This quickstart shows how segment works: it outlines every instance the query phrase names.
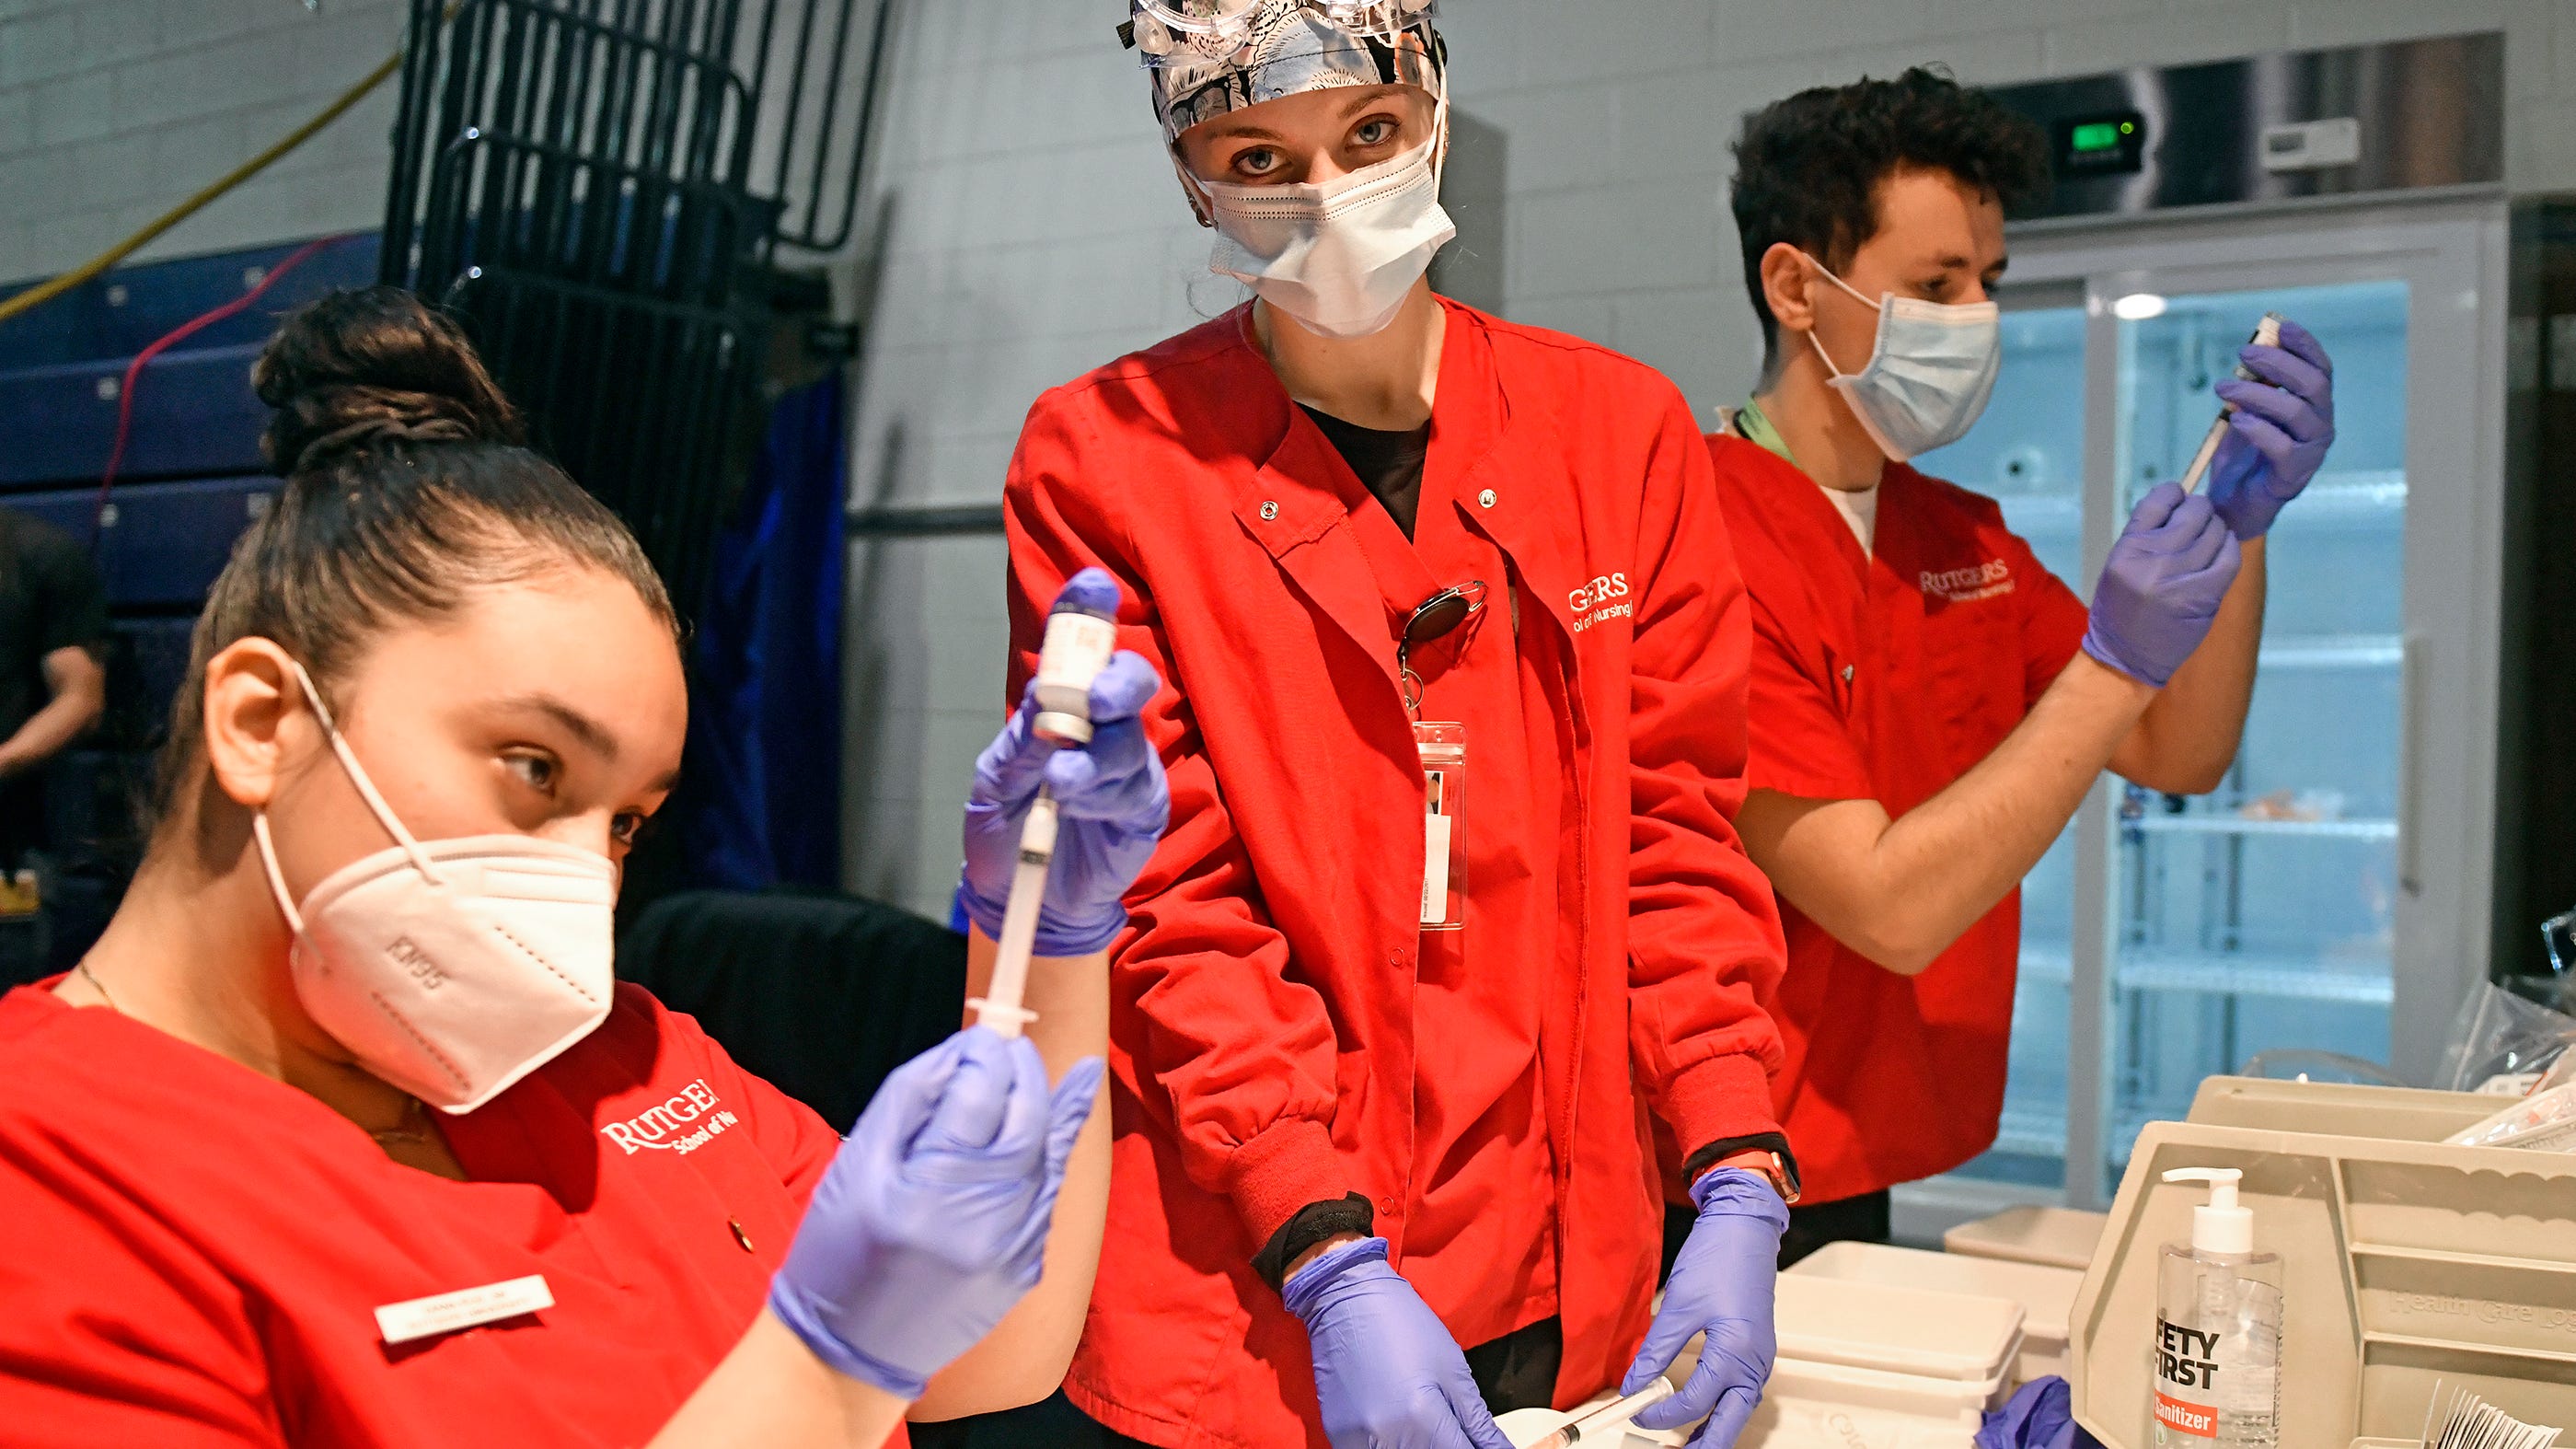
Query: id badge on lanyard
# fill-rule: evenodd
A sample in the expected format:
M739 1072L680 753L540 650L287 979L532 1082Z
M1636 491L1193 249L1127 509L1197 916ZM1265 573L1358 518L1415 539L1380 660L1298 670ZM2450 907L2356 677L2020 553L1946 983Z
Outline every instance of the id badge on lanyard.
M1463 929L1467 882L1465 849L1466 757L1465 727L1461 724L1416 721L1412 726L1424 780L1424 849L1420 925L1425 930L1455 931Z
M1420 925L1426 932L1463 930L1467 882L1464 815L1466 774L1465 726L1461 723L1424 722L1419 717L1423 686L1411 666L1415 647L1449 636L1483 609L1487 586L1481 581L1471 581L1433 596L1413 612L1398 642L1398 674L1424 780L1424 845Z

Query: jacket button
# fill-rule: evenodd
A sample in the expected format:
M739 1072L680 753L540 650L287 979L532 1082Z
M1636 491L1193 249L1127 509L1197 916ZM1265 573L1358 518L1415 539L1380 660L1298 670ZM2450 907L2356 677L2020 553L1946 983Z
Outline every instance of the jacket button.
M1492 489L1484 489L1478 496L1478 503L1482 508L1490 509L1496 506L1498 499L1498 493Z
M1853 681L1855 674L1855 667L1847 664L1842 671L1842 679L1847 685Z
M1274 501L1265 501L1261 506L1260 515L1264 521L1275 521L1280 512L1279 505Z
M1380 1213L1390 1218L1395 1216L1398 1211L1398 1202L1391 1196L1385 1196L1378 1199L1377 1208Z

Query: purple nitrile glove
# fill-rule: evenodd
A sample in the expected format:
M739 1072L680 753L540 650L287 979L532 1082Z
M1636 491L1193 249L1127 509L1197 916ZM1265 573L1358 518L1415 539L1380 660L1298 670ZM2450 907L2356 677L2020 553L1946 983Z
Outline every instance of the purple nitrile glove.
M1170 799L1163 767L1138 715L1162 688L1158 674L1143 657L1123 650L1112 658L1090 689L1090 714L1096 731L1089 745L1062 748L1034 733L1035 682L1009 723L979 759L964 821L965 861L957 900L968 919L998 939L1019 857L1022 825L1042 783L1051 790L1059 809L1060 826L1034 941L1036 955L1073 958L1105 949L1127 922L1122 896L1150 860L1168 820ZM1085 569L1068 582L1058 600L1078 599L1104 613L1116 610L1120 588L1105 570Z
M2206 636L2242 562L2239 543L2208 497L2184 494L2178 484L2167 481L2150 491L2138 504L2127 527L2113 547L2095 591L2084 651L2106 666L2156 688L2163 688Z
M2216 383L2217 396L2238 408L2210 468L2209 497L2236 537L2245 542L2264 535L2285 503L2299 494L2316 475L2335 437L2332 361L2315 337L2293 321L2282 321L2279 347L2245 346L2239 355L2247 368L2266 380L2255 383L2232 377Z
M1703 1174L1690 1188L1699 1212L1667 1284L1664 1300L1621 1387L1622 1396L1637 1394L1668 1369L1694 1336L1705 1335L1698 1365L1676 1394L1636 1416L1636 1428L1668 1431L1707 1418L1690 1443L1693 1449L1731 1449L1758 1405L1775 1361L1774 1299L1780 1241L1788 1226L1788 1209L1776 1188L1762 1175L1735 1169L1720 1169Z
M1978 1449L2072 1449L2077 1435L2071 1407L2071 1391L2065 1378L2050 1376L2028 1383L2001 1409L1987 1413L1974 1441Z
M1370 1238L1327 1249L1288 1279L1282 1291L1287 1307L1308 1326L1323 1425L1333 1449L1513 1449L1484 1403L1458 1343L1413 1287L1388 1264L1386 1239Z
M819 1183L769 1297L770 1310L831 1368L908 1400L920 1397L930 1377L983 1339L1039 1281L1054 1206L1076 1140L1092 1111L1106 1065L1099 1058L1084 1059L1049 1093L1043 1062L1031 1042L969 1027L893 1073L870 1103Z

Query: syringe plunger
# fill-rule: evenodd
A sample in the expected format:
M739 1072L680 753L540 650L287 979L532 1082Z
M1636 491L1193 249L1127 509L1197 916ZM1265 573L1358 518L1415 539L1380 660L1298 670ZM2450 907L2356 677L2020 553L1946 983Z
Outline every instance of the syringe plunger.
M977 1011L979 1022L1006 1037L1017 1037L1036 1016L1022 1007L1039 917L1058 832L1058 809L1050 792L1042 785L1023 825L1019 856L1000 934L992 979L985 995L967 1003ZM1033 733L1061 744L1087 745L1093 737L1089 700L1091 686L1110 661L1116 642L1116 619L1066 601L1050 616L1036 676L1037 711L1032 720Z
M1089 714L1089 690L1109 661L1116 646L1117 628L1114 618L1094 614L1078 606L1060 607L1049 619L1036 678L1038 711L1032 725L1038 735L1061 743L1088 744L1094 731Z
M2196 492L2203 482L2219 448L2230 430L2230 421L2239 409L2232 403L2223 403L2221 410L2179 484L2186 494ZM2250 345L2278 347L2283 317L2277 312L2266 312L2249 341ZM2234 371L2235 378L2245 381L2262 380L2240 361Z

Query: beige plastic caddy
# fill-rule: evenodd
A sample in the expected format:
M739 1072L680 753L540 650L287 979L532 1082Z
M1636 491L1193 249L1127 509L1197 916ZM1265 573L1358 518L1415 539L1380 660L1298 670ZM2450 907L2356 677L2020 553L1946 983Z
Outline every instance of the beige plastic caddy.
M2203 1085L2188 1122L2150 1124L2139 1138L2099 1248L2074 1305L2072 1382L2078 1421L2110 1449L2147 1445L2152 1378L2148 1356L2161 1246L2189 1237L2190 1213L2207 1189L2160 1181L2164 1171L2188 1167L2240 1168L2260 1250L2282 1254L2286 1277L2280 1449L2353 1449L2367 1441L2417 1443L2436 1389L2468 1388L2524 1421L2576 1428L2576 1154L2442 1146L2439 1139L2483 1119L2501 1104L2490 1096L2215 1077Z

